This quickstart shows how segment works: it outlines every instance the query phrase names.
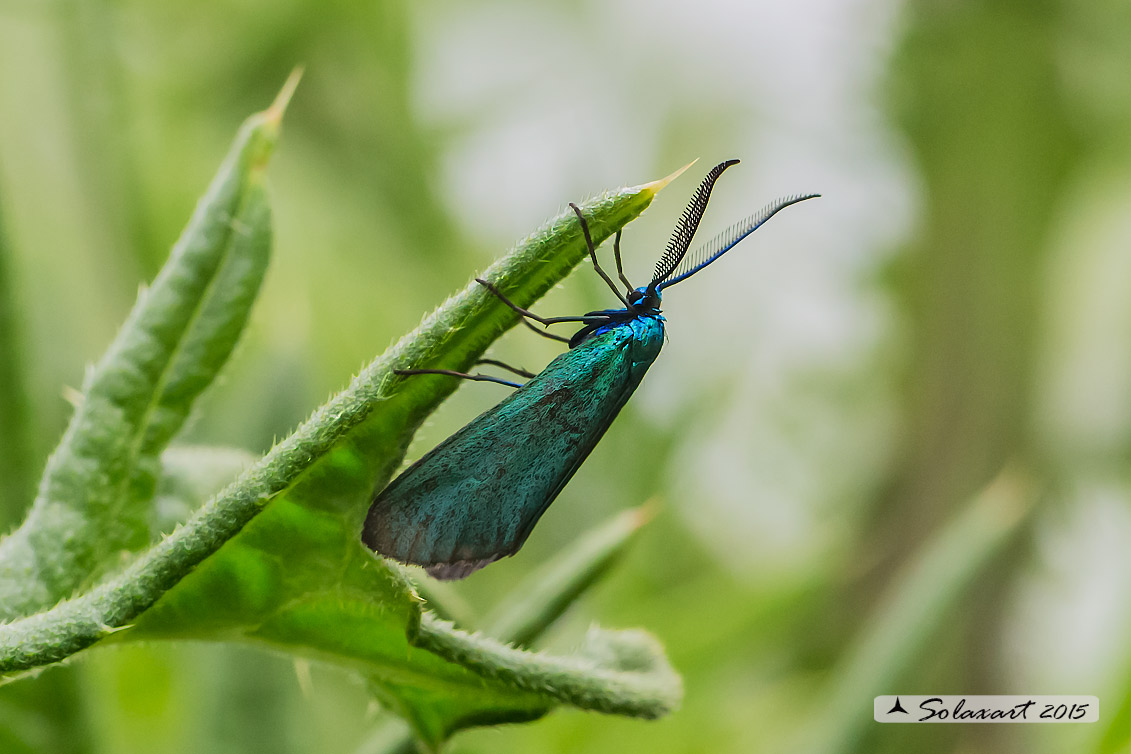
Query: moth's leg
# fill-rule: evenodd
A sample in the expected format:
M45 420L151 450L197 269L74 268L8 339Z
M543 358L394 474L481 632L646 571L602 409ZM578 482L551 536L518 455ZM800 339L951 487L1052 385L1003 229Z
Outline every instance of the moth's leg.
M604 271L599 264L597 259L595 246L593 244L587 222L578 206L571 202L569 205L578 217L581 227L594 268L597 272L626 308L631 308L626 298L619 290L608 275ZM618 254L618 271L620 266Z
M540 330L526 318L524 317L519 321L528 328L535 333L549 339L568 344L570 339L549 332L545 330Z
M613 249L618 275L621 281L626 285L627 293L631 294L634 289L631 283L624 274L622 266L622 261L620 251L620 245L622 230L618 228L614 241Z
M481 279L476 278L477 282L483 285L494 295L509 307L514 310L522 316L521 320L522 324L535 333L549 339L568 344L570 339L543 330L539 330L534 324L529 321L529 317L548 325L550 323L545 321L540 317L516 305L500 293L495 286Z
M544 325L573 322L589 324L608 321L608 316L591 316L557 317L545 318L519 306L508 299L491 283L485 280L476 277L476 281L485 287L511 309L523 316Z
M475 365L491 365L499 367L518 375L527 378L533 378L535 374L527 370L515 367L498 360L485 358L477 361Z
M454 370L436 369L393 369L394 373L398 375L405 376L423 375L428 374L450 376L475 381L491 382L504 385L515 388L521 388L521 384L487 375L462 373Z

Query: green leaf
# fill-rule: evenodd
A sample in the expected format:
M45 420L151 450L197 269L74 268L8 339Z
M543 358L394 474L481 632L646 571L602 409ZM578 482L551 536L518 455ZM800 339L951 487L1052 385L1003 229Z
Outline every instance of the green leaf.
M459 369L470 365L515 319L513 312L474 283L438 310L413 334L372 365L320 415L342 415L342 402L374 385L380 391L380 409L350 430L237 536L138 621L137 635L196 636L201 629L212 635L234 630L246 638L336 658L371 677L380 699L404 716L423 740L434 746L464 725L529 720L548 711L556 699L518 688L508 681L485 682L478 674L421 652L410 652L409 638L422 620L418 599L399 569L377 560L359 543L360 524L373 489L381 487L398 465L414 429L453 387L390 377L388 367L443 363ZM587 254L571 216L562 216L525 241L486 274L522 304L532 301ZM585 206L603 238L645 207L655 186L617 191ZM433 334L441 337L444 349L426 346ZM553 274L524 274L522 268L547 269ZM530 279L542 281L530 289Z
M182 424L196 397L208 386L230 354L246 322L267 265L270 248L270 214L262 175L278 135L282 112L293 85L289 85L272 108L249 119L241 129L227 157L159 275L139 299L108 351L86 376L81 401L57 449L50 458L31 510L23 525L0 542L0 619L10 619L48 607L121 561L120 552L141 549L151 541L152 503L162 450Z
M546 696L584 709L651 719L663 716L678 706L682 693L681 681L664 659L662 649L652 636L641 630L608 631L598 628L591 629L581 650L567 658L515 649L488 637L465 632L425 613L415 643L453 662L477 671L483 676L528 692Z
M653 719L674 710L683 695L680 679L667 662L657 641L645 632L592 629L578 652L564 657L518 650L488 637L467 633L425 612L415 643L423 647L451 662L433 665L427 685L410 678L408 683L383 675L375 679L375 693L387 706L405 718L421 740L434 749L455 731L476 725L522 722L540 717L560 702L591 711Z
M380 697L407 717L423 740L435 746L454 729L471 724L532 719L561 702L592 709L653 717L670 708L679 695L678 678L668 668L653 641L638 632L597 634L577 658L557 658L527 653L470 636L427 615L402 572L369 552L359 541L360 524L374 490L389 480L419 423L455 388L454 381L404 379L392 369L426 366L468 367L518 316L474 281L351 381L350 385L185 523L141 555L118 576L50 610L0 627L0 672L11 674L58 661L111 635L115 641L179 638L253 641L352 666L372 679ZM528 306L588 255L573 212L563 213L522 242L484 274L516 303ZM608 193L583 205L598 244L645 209L666 180ZM414 641L433 651L411 648Z

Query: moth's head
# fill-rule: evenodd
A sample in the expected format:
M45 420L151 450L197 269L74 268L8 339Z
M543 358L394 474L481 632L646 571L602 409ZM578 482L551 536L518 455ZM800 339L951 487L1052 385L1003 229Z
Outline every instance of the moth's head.
M658 313L660 310L661 296L660 292L651 285L637 288L630 293L627 299L630 306L633 310L648 313Z

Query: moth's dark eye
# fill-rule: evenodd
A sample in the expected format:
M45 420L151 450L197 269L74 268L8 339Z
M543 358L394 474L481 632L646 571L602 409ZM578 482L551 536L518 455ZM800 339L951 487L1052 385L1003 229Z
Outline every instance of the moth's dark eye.
M639 290L635 290L630 293L628 299L629 303L635 305L641 302L641 301L645 296L644 292Z

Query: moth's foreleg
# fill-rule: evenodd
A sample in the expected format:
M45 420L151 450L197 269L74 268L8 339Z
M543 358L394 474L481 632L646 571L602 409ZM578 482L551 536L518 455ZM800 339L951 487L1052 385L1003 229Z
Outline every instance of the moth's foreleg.
M502 294L494 284L476 277L476 281L482 285L508 307L525 318L531 319L545 326L562 323L581 323L590 324L600 322L605 322L609 319L605 316L595 316L555 317L545 318L517 305Z
M568 344L571 339L542 330L541 330L525 317L521 317L520 322L533 332L543 337L560 342Z

